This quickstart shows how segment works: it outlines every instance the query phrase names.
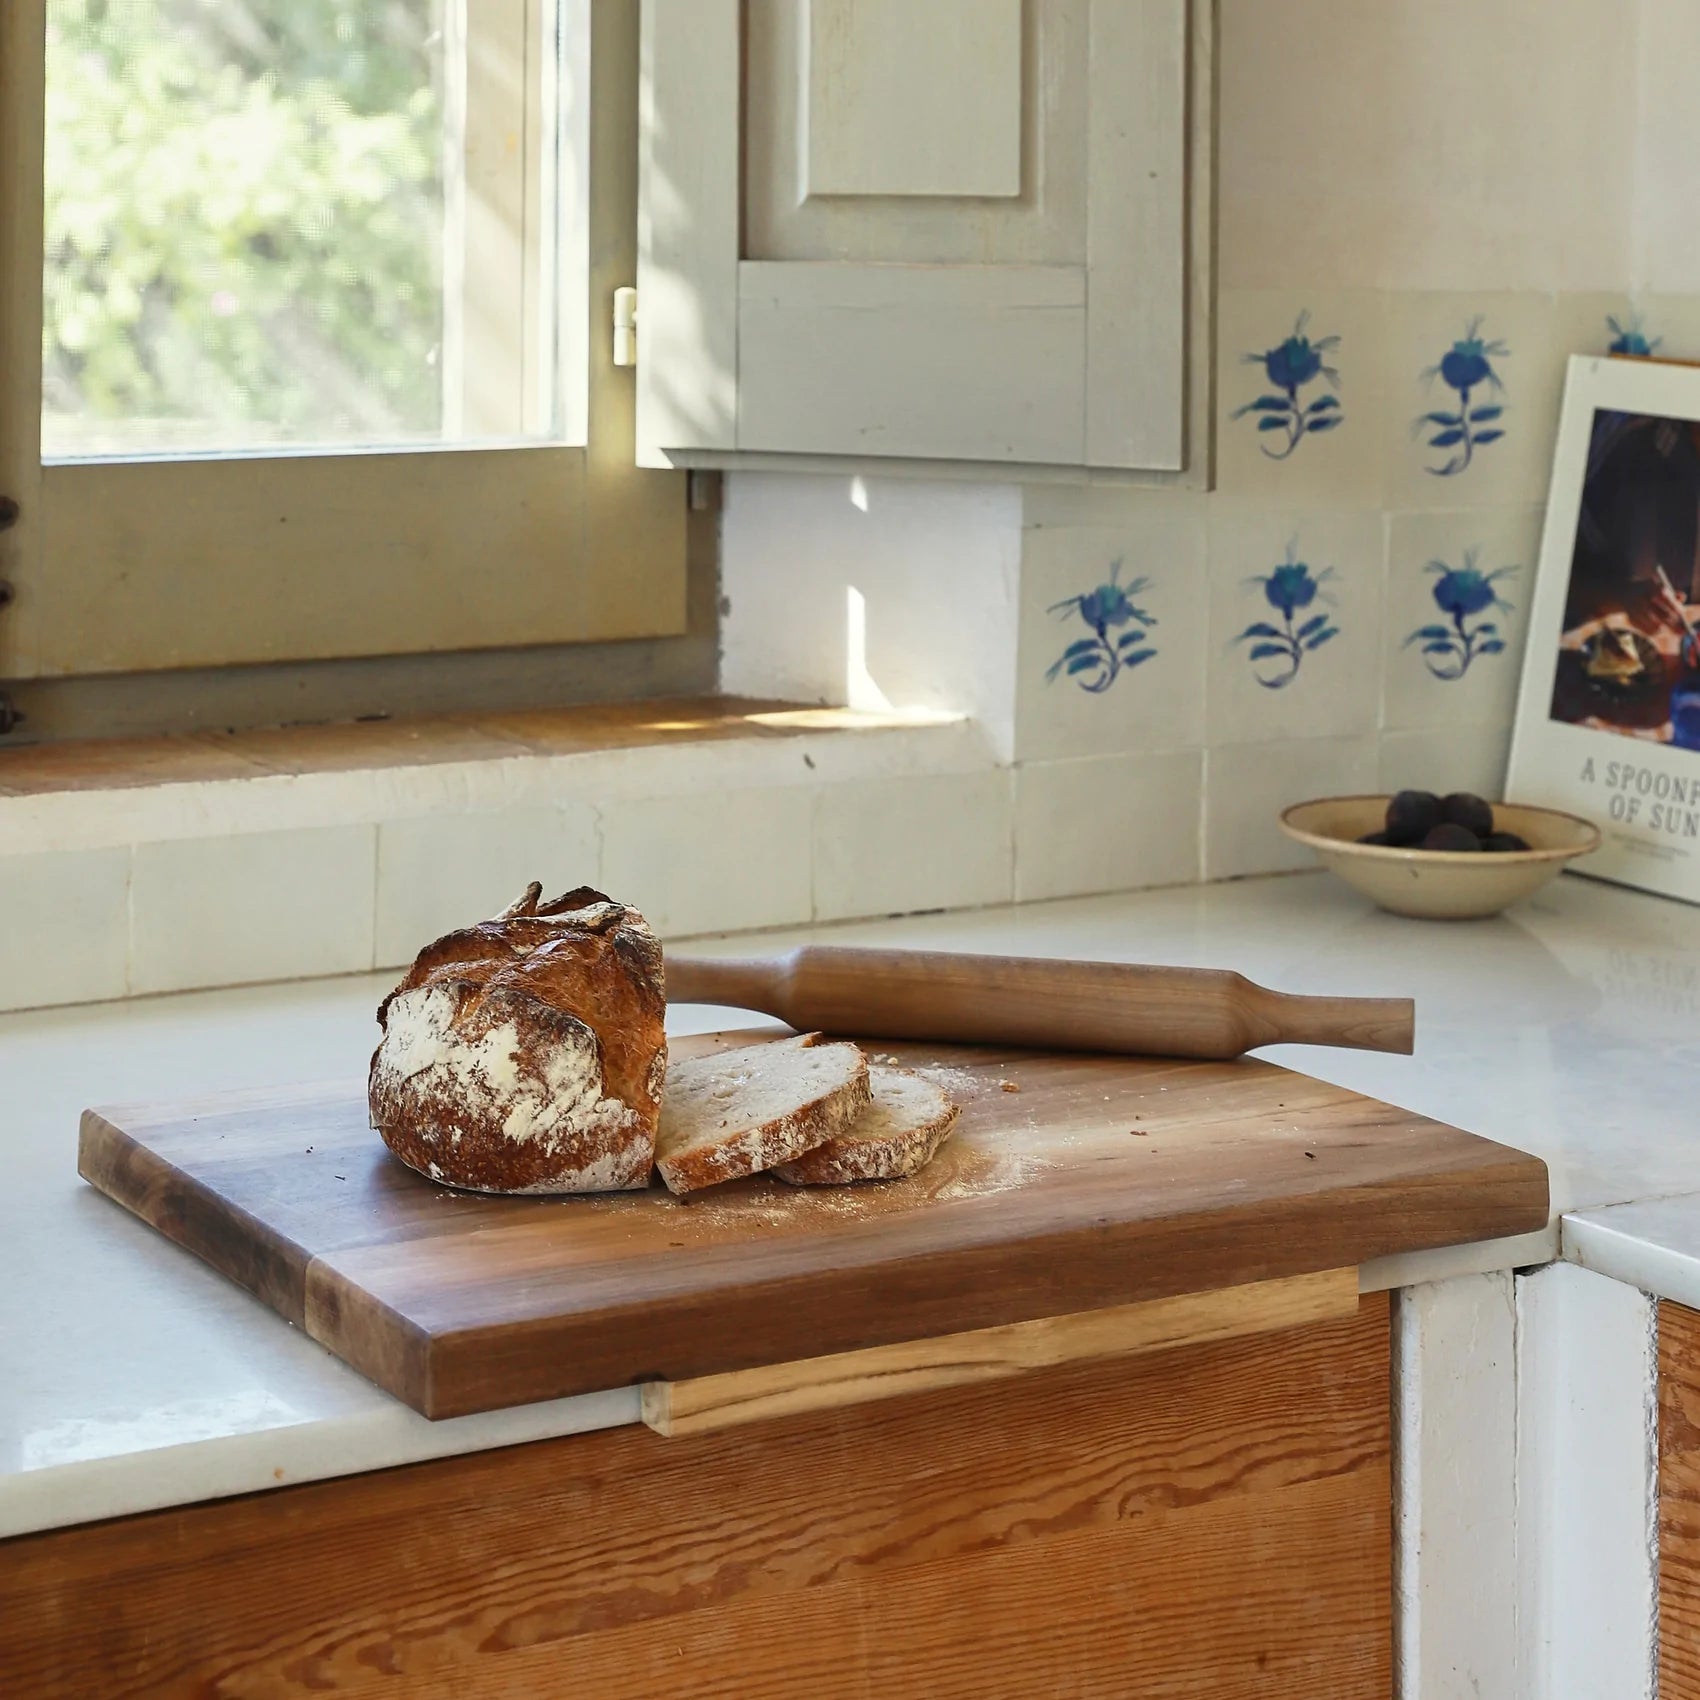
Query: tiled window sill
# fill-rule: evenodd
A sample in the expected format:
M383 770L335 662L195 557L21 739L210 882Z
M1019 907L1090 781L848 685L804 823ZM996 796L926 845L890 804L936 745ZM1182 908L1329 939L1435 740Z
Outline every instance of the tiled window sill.
M641 906L664 937L1008 900L1013 890L1013 781L972 722L934 713L877 714L733 699L697 699L410 723L384 723L0 752L0 1009L397 966L437 932L499 908L535 877L554 889L594 883Z

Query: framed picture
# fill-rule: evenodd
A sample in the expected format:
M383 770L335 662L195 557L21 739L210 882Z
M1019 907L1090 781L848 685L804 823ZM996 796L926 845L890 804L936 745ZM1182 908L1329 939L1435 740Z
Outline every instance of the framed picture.
M1700 903L1700 368L1645 360L1573 357L1569 364L1516 716L1507 785L1507 799L1564 808L1596 821L1605 837L1582 872Z

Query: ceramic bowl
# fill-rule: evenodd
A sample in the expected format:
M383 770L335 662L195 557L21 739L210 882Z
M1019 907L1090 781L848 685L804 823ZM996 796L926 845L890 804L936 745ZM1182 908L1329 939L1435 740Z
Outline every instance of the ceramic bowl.
M1281 829L1291 838L1312 848L1326 867L1385 910L1402 915L1442 920L1487 917L1526 897L1550 881L1567 862L1596 850L1601 839L1597 828L1583 819L1557 810L1509 804L1494 804L1495 828L1517 834L1532 846L1527 852L1450 853L1356 843L1357 838L1384 827L1387 794L1318 799L1293 805L1280 815Z

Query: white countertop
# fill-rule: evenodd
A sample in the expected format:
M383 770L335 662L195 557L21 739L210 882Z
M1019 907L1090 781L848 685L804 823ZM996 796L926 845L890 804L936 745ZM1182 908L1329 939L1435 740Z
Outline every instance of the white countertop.
M171 997L0 1019L0 1536L636 1420L636 1392L624 1390L433 1424L390 1399L259 1304L85 1186L74 1172L79 1111L91 1103L176 1098L233 1087L363 1076L387 975ZM1420 1023L1414 1059L1293 1047L1273 1059L1539 1154L1549 1162L1556 1213L1700 1191L1700 1151L1690 1099L1700 1068L1700 911L1568 876L1511 917L1456 926L1384 917L1321 874L847 926L835 939L1233 967L1282 990L1417 996ZM1398 1259L1366 1273L1378 1285L1543 1261L1557 1252L1557 1225L1544 1234ZM677 1031L725 1024L722 1012L681 1011ZM1700 1233L1694 1234L1695 1292L1700 1300Z

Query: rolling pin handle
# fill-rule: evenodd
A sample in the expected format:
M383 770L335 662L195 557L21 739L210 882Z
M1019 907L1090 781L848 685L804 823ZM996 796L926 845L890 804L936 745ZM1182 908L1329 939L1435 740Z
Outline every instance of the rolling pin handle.
M1410 1055L1414 1053L1415 1003L1409 999L1342 998L1279 993L1248 982L1245 1051L1276 1043L1311 1044Z

